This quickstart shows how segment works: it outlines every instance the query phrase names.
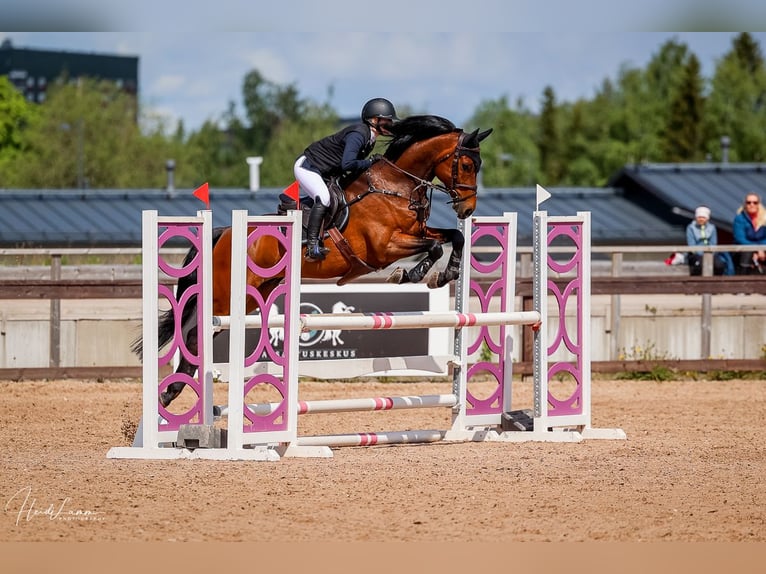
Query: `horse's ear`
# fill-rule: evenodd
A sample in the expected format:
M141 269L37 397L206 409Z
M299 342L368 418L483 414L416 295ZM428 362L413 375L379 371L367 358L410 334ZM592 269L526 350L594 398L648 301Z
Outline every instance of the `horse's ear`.
M471 132L467 132L463 141L463 145L467 147L478 147L479 143L479 140L477 140L479 130L478 128Z
M477 137L479 142L483 140L491 134L493 130L493 128L491 128L483 132L479 133ZM478 132L478 128L476 131Z

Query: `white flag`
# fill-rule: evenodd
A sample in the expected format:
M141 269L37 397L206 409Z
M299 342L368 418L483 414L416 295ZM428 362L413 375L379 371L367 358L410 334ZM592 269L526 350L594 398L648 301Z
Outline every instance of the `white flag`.
M536 198L537 210L539 210L539 205L550 198L551 194L544 188L537 183L536 190Z

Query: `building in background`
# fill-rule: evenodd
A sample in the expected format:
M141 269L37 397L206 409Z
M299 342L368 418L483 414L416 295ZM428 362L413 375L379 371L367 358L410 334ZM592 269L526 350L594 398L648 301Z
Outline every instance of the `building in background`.
M5 39L0 46L0 76L7 76L29 102L41 103L45 101L49 86L57 82L65 81L72 82L84 77L113 81L127 93L137 96L139 91L138 74L139 56L128 56L21 48L14 47L9 39Z

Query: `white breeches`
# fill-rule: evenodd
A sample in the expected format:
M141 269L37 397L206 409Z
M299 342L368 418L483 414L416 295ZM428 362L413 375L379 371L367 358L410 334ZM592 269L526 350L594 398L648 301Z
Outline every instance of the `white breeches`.
M303 168L301 165L305 158L302 154L296 161L294 165L294 174L301 187L315 200L319 200L326 207L330 205L330 193L321 175L314 171Z

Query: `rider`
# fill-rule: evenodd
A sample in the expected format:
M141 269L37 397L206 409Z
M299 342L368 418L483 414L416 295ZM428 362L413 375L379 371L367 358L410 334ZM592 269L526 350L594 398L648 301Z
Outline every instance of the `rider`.
M329 250L319 245L319 231L326 209L330 203L330 196L327 183L331 177L341 175L347 172L360 172L369 168L374 160L366 159L374 147L377 135L391 135L389 129L397 118L394 106L389 100L382 98L374 98L364 104L361 114L361 121L348 126L335 133L310 144L294 164L294 174L301 187L305 189L314 201L308 220L306 259L313 261L323 260Z

